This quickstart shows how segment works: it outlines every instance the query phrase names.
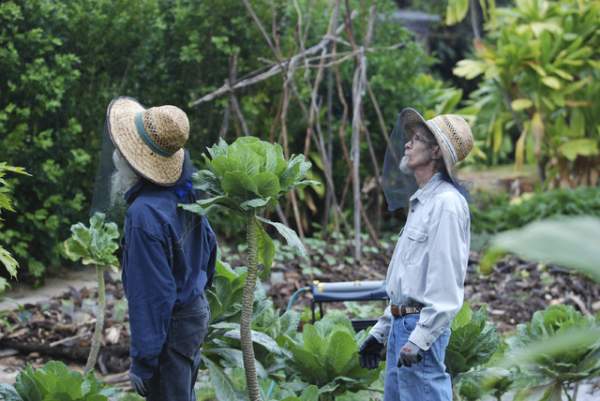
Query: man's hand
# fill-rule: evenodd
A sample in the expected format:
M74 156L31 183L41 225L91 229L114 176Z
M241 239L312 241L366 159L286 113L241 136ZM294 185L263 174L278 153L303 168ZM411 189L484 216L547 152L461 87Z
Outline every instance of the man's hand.
M419 363L422 359L421 350L418 346L408 340L405 345L401 349L399 358L397 364L398 367L406 366L409 367L413 364Z
M369 335L360 347L359 352L360 361L360 365L362 368L375 369L379 364L381 357L381 352L385 346L380 342L373 336Z
M140 396L145 397L146 397L147 393L147 385L145 381L141 378L135 374L130 371L129 374L130 381L133 388Z

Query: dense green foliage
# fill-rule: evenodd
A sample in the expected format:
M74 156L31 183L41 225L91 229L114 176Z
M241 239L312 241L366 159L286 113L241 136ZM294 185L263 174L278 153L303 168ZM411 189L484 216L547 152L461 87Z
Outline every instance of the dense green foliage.
M70 370L62 362L52 361L37 369L28 366L18 374L14 388L7 385L0 387L0 395L4 400L11 401L107 401L114 391L104 387L92 374L84 375Z
M365 333L354 334L349 318L339 312L332 311L326 315L314 325L310 324L304 325L302 333L288 339L288 345L293 356L292 363L302 380L321 387L321 393L330 393L332 401L337 396L347 391L358 391L367 388L379 376L379 369L369 370L360 367L357 356L359 344L365 338Z
M500 340L499 336L494 325L488 321L487 311L485 307L481 307L477 310L473 312L468 302L465 302L452 324L452 332L446 352L446 358L445 360L448 371L454 379L460 374L468 371L472 368L486 363L497 350Z
M14 212L11 190L5 177L7 173L27 174L22 168L10 166L5 163L0 163L0 231L3 227L2 211L5 210ZM0 265L3 265L10 277L16 277L17 273L18 263L7 249L0 245ZM7 280L3 277L0 276L0 294L4 291L8 285Z
M497 22L489 24L484 42L476 45L474 58L460 61L454 71L457 75L470 79L483 76L479 88L472 94L470 108L464 111L476 115L474 133L483 141L490 161L505 160L513 154L518 167L526 161L538 164L542 178L546 173L555 184L572 186L588 183L596 185L598 178L597 164L600 118L596 111L600 104L599 64L600 38L598 34L598 20L600 16L600 3L593 1L563 1L517 0L514 7L496 9Z
M264 59L273 60L273 54L241 1L172 2L167 0L104 1L76 0L67 4L50 0L8 1L0 5L0 147L3 159L10 164L24 166L34 177L15 181L15 189L20 195L15 207L22 212L8 216L0 238L23 264L25 276L42 278L45 269L59 264L61 238L66 238L71 221L82 221L87 218L106 107L111 99L119 95L135 96L145 105L176 104L188 112L191 125L190 149L197 159L207 143L215 141L222 128L226 139L240 134L242 129L233 112L225 124L224 111L228 103L227 97L189 109L190 102L222 85L229 76L229 67L236 57L238 78L264 67ZM447 92L445 86L426 72L433 61L398 23L382 17L376 24L372 52L368 52L370 85L380 105L388 130L397 113L406 104L422 110L451 109L460 98L460 92ZM282 80L279 76L247 88L237 94L246 122L251 132L277 142L281 127L277 117L282 97ZM293 3L284 1L253 4L254 11L266 27L274 20L283 58L299 52L295 26L299 18ZM320 41L327 28L329 7L326 1L298 1L306 31L306 48ZM306 121L298 101L292 98L287 116L290 152L302 153L306 134ZM372 102L365 100L365 122L371 131L376 153L382 153L384 145ZM333 118L331 122L332 144L339 151L340 137L337 132L341 127L342 105L335 98L338 96L336 77L330 74L334 97ZM307 102L316 70L299 68L294 79L301 102ZM324 190L305 195L300 212L307 223L312 214L319 214L318 203L324 201ZM351 103L352 60L340 66L340 93L349 105ZM353 30L359 39L366 28L368 9L358 1L350 1L350 7L360 12L353 22ZM336 157L333 177L340 191L347 172L346 161ZM394 11L394 3L379 1L379 11L383 17ZM320 158L312 151L306 156L319 168L315 171L315 178L322 174ZM360 173L364 177L373 176L372 168L365 162ZM329 77L324 80L318 96L326 97ZM342 138L349 139L350 125L340 132ZM365 143L363 160L368 160L368 150ZM325 113L326 101L320 102Z
M471 205L472 221L472 230L476 233L495 233L522 227L534 221L562 215L567 216L588 215L600 217L600 187L581 187L571 190L552 190L523 195L519 198L511 201L507 194L486 194L482 193L475 197L475 202Z

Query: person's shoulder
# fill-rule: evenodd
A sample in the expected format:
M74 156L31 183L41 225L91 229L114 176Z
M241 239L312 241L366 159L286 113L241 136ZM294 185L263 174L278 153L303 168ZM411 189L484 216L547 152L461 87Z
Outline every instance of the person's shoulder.
M451 183L443 182L434 196L434 207L442 211L452 212L460 216L467 214L468 216L468 204L466 200L463 196Z
M130 204L127 211L126 218L132 228L141 229L154 236L162 236L162 227L164 223L164 213L165 205L163 205L164 201L161 197L153 196L154 194L142 193Z

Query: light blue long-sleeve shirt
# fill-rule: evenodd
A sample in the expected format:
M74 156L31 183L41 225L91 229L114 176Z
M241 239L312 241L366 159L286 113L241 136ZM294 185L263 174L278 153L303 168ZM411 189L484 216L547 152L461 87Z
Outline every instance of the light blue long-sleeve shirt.
M409 340L424 350L428 350L435 341L450 325L454 317L462 306L464 294L464 282L467 268L470 243L470 216L467 202L454 186L442 179L441 174L436 174L410 198L410 209L406 223L397 242L386 276L386 288L391 304L406 304L412 300L425 305L421 311L419 321ZM389 305L370 333L382 343L387 343L392 317Z

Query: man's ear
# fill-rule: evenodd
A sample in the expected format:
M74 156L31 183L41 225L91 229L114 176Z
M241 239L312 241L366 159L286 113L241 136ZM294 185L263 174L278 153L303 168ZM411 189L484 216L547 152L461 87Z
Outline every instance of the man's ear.
M442 154L441 149L439 145L435 145L432 149L432 153L433 159L440 159L443 157Z

